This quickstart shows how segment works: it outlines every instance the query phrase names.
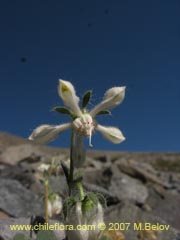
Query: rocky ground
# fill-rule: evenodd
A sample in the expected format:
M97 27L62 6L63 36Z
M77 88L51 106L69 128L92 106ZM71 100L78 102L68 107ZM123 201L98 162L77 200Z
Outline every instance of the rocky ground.
M180 153L135 153L121 152L89 151L87 154L87 159L85 164L84 187L87 191L92 191L101 193L106 197L108 206L105 212L105 221L108 227L110 223L122 223L115 226L122 229L123 223L131 223L128 230L121 229L122 235L120 239L135 240L139 239L144 240L180 240ZM1 132L0 135L0 240L10 240L16 232L9 229L9 224L29 224L31 215L44 215L44 210L41 195L43 192L43 187L40 181L38 167L43 163L50 163L52 158L67 162L69 157L68 150L36 145L26 140ZM67 196L67 188L62 170L60 168L58 177L51 177L50 181L53 189L60 192L63 196ZM161 225L161 230L154 231L136 230L134 225L139 223L150 223L157 226ZM59 239L64 239L64 232L59 233ZM163 226L170 225L168 230L163 230ZM62 221L62 213L57 219Z

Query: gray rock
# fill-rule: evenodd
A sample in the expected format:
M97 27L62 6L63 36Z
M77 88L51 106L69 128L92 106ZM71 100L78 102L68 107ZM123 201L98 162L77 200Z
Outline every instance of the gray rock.
M125 239L136 240L138 239L138 236L140 231L136 230L135 227L134 223L139 223L164 224L168 225L168 223L164 221L154 213L142 211L139 207L136 206L132 203L128 201L125 201L117 205L109 207L105 212L105 221L107 226L109 226L109 223L130 223L130 226L128 230L126 230L122 231L125 236ZM169 229L167 230L155 232L153 233L157 235L157 240L177 240L178 234L180 233L178 230L174 228L170 225Z
M96 151L87 151L87 156L85 165L85 173L83 181L85 187L85 191L93 191L102 193L106 198L111 200L111 204L116 204L108 207L105 214L106 222L129 222L133 223L142 221L146 222L150 221L153 223L166 223L172 225L168 232L164 231L157 233L157 240L180 240L178 236L178 231L180 219L179 209L180 203L180 177L179 173L180 161L180 153L139 153ZM44 211L43 206L37 199L36 193L41 192L43 186L39 184L39 174L36 170L40 163L50 163L52 157L56 157L59 161L68 159L69 153L69 149L63 149L53 148L36 144L30 141L6 134L0 132L0 173L1 177L0 198L0 208L11 216L29 216L33 213L40 214ZM64 177L60 176L57 178L53 177L49 178L53 191L61 191L65 197L68 193ZM124 232L127 240L137 240L138 231L131 231ZM34 194L26 188L33 190ZM141 208L136 206L143 206Z
M67 184L64 176L60 175L61 176L51 176L49 179L49 184L53 192L59 192L65 196L69 195L68 194L68 186Z
M99 186L92 184L84 183L83 186L84 186L84 190L88 192L100 193L101 194L105 197L107 205L108 206L116 204L119 202L119 199L109 191L100 186Z
M2 132L0 132L0 163L4 164L15 165L20 162L26 161L29 162L36 162L38 161L49 162L53 159L51 158L56 156L56 157L62 160L63 160L69 151L66 149L52 148L47 146L39 145L41 144L36 144L32 141L18 137Z
M36 215L40 214L40 216L43 212L43 204L38 198L38 197L29 190L22 186L21 183L15 180L2 178L0 180L1 184L0 191L0 207L3 211L8 213L10 216L17 217L23 217L30 216L34 214Z
M171 226L180 230L180 195L178 194L170 194L166 193L161 201L157 201L153 209L152 213L157 215L159 216L168 223L172 225Z
M133 159L129 159L127 162L125 159L120 159L116 161L116 164L121 171L135 178L139 179L144 182L149 182L161 185L163 187L167 188L171 188L171 183L170 185L167 179L164 179L166 180L160 178L160 176L156 176L160 173L156 171L147 163L145 164L141 162L137 162Z
M104 168L98 170L93 168L89 168L89 167L85 169L85 172L83 176L83 180L84 182L100 186L106 188L108 191L107 187L109 186L112 175L112 172L110 167L103 169Z
M155 191L153 187L149 188L149 195L146 201L146 204L151 207L152 214L158 215L159 216L168 223L172 225L171 226L180 230L180 213L178 207L179 209L180 203L180 195L177 193L169 193L169 189L168 191L164 191L163 195L156 191Z
M29 144L21 144L23 145L15 146L11 146L6 148L2 153L0 157L1 162L7 164L13 165L18 163L19 162L23 160L31 157L32 158L36 159L40 158L40 153L33 145Z
M117 167L118 166L113 166L112 168L113 176L112 176L110 185L109 190L111 193L119 198L119 200L127 200L125 199L133 200L138 203L141 204L143 204L147 198L148 196L148 191L145 185L143 185L140 181L129 176L121 172L120 171Z
M23 166L19 164L13 166L5 165L1 165L5 168L1 169L0 170L0 174L1 178L7 178L16 180L20 182L25 187L29 189L30 186L35 182L36 182L36 179L33 173L34 173L34 171L31 167L31 165Z

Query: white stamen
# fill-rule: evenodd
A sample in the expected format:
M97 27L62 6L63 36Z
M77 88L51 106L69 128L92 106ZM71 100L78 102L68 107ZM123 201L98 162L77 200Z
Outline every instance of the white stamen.
M92 142L91 144L92 136L93 127L91 127L89 131L89 146L92 147L93 147Z

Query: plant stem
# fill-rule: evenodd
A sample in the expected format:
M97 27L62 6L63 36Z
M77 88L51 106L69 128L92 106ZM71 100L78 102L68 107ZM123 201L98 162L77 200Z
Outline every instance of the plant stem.
M49 219L48 218L48 197L49 193L48 188L49 183L48 185L48 180L45 180L44 186L45 194L45 221L47 224Z
M80 201L82 201L84 198L84 192L83 187L81 182L78 182L77 185L78 188Z
M73 180L74 170L74 159L73 155L74 149L74 131L72 130L71 138L70 153L70 167L69 182L69 195L70 197L72 193L73 183L74 178Z

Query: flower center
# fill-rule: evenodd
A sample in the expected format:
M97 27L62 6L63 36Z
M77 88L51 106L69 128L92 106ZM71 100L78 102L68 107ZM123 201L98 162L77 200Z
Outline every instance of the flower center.
M89 138L89 146L94 146L91 143L91 137L95 127L95 124L90 114L83 114L83 116L75 119L73 122L73 127L76 132L76 134L84 136L88 136Z

